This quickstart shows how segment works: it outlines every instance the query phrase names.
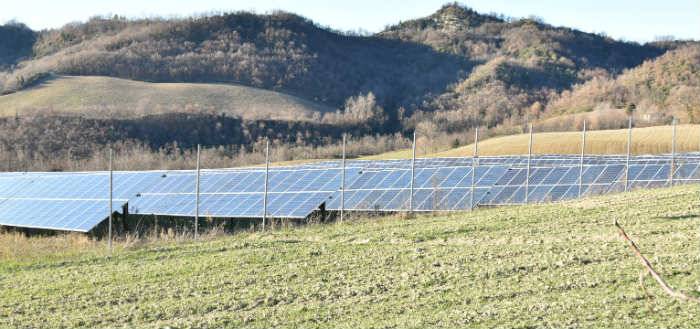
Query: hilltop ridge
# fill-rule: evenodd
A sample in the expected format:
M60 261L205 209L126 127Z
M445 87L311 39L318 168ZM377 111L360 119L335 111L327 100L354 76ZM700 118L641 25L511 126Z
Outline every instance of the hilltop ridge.
M251 152L265 135L250 134L243 127L282 126L271 137L283 148L304 147L333 149L343 131L353 136L355 141L385 139L383 150L404 145L410 131L416 130L437 148L469 144L476 126L501 134L520 133L526 122L536 122L550 130L572 130L572 117L585 113L594 129L621 128L627 109L634 109L635 121L649 125L667 124L673 116L688 124L700 121L698 42L673 40L639 44L565 27L553 26L535 17L513 18L495 14L482 14L460 4L449 3L430 15L397 23L371 36L335 31L296 14L278 11L265 14L238 12L175 19L153 18L95 17L87 21L44 31L32 31L17 22L0 27L0 92L0 105L5 115L84 116L101 120L126 119L137 113L154 121L153 114L180 118L183 126L201 115L224 112L250 121L228 136L249 136L245 138L217 138L215 144L193 132L186 145L206 144L210 147L228 147ZM25 134L29 131L41 131L40 120L20 120L22 128L6 122L12 133L25 132L23 136L0 136L0 161L25 156L35 157L39 149L49 149L60 155L77 147L69 141L62 145L15 145L18 139L42 140ZM131 136L129 141L158 148L178 142L166 131L155 133L112 132L112 143L117 136ZM146 83L166 83L176 94L146 92L165 87ZM105 136L93 126L84 126L87 135ZM312 155L305 151L281 159L291 160ZM85 150L77 159L95 156L95 150ZM317 131L335 131L329 136L319 136ZM93 85L80 81L103 79ZM98 123L99 127L112 125L111 121ZM139 91L125 86L145 86ZM323 128L309 128L308 121ZM141 100L130 99L128 92Z

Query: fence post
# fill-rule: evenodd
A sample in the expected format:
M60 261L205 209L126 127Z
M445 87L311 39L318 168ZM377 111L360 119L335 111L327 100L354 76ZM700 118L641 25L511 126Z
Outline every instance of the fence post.
M343 133L342 143L342 149L341 182L340 208L340 221L343 222L344 218L345 185L345 180L346 168L345 170L346 162L346 135L347 134Z
M268 194L269 172L269 138L266 141L265 164L266 162L265 169L264 184L263 207L263 212L262 229L264 232L266 226L267 216L268 210L267 212L268 204L267 206L268 198Z
M112 254L113 248L112 242L113 238L113 231L112 233L113 227L113 151L111 147L109 150L109 208L108 231L108 250L110 255Z
M196 171L195 194L195 212L194 235L194 239L198 239L198 228L199 214L200 192L200 159L201 147L198 143L197 148Z
M670 186L674 185L675 162L676 144L676 120L677 119L673 118L672 123L672 138L671 163L669 177L670 182Z
M578 186L578 198L582 197L583 173L584 159L585 155L586 137L586 122L584 119L583 124L582 134L581 147L580 162Z
M529 127L529 136L528 149L527 166L525 184L525 203L527 204L529 201L529 180L531 168L532 145L533 141L533 126L530 122Z
M474 151L472 159L471 180L471 184L470 205L470 209L475 209L474 198L475 191L476 181L475 183L476 176L475 174L477 166L478 156L478 143L479 139L478 134L478 125L475 130Z
M411 169L410 194L409 199L409 212L413 212L413 202L414 186L415 170L416 148L416 133L414 129L413 136L412 154Z
M625 177L625 185L624 190L626 193L629 189L629 167L631 154L632 132L632 116L630 115L628 119L628 132L627 141L626 154Z

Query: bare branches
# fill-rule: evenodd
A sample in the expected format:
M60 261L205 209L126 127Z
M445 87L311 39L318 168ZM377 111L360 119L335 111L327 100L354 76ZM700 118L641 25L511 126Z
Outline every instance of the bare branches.
M698 298L689 296L679 291L675 290L667 284L663 278L656 272L647 258L643 256L639 248L635 242L629 237L621 226L617 221L617 219L615 219L613 224L617 227L622 238L627 241L634 252L638 257L648 273L657 281L662 288L668 295L672 297L680 300L693 302L700 303L700 299ZM642 279L640 275L640 283Z

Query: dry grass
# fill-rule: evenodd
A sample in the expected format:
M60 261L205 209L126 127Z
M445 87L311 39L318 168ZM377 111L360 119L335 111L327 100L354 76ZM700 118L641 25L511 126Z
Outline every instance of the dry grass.
M655 126L657 127L634 128L632 135L632 154L648 154L671 153L672 126ZM545 133L535 133L533 137L533 154L580 154L581 132L547 132ZM622 154L626 152L627 130L622 128L617 130L605 130L591 131L587 132L586 153L591 154ZM519 134L482 140L479 144L479 154L485 156L527 154L528 134ZM677 125L677 152L700 151L700 125ZM418 150L418 156L445 157L471 156L473 152L473 144L457 148L433 153L422 153ZM410 158L412 152L408 149L391 152L367 157L363 159L389 159ZM421 149L420 144L417 150Z
M13 116L17 114L30 114L36 111L75 114L102 117L117 116L121 118L173 112L205 112L224 113L250 119L311 120L314 113L332 111L329 107L286 94L255 88L229 84L161 83L152 83L105 77L89 76L59 76L36 87L0 97L0 116Z
M632 134L632 154L648 154L671 153L672 127L668 126L656 126L658 127L634 128ZM533 154L580 154L581 132L550 132L548 133L538 133L533 135ZM591 131L587 133L586 150L587 154L621 154L626 152L627 130L623 129L607 130ZM528 134L520 134L485 140L479 144L479 152L483 155L527 154ZM678 125L677 130L677 137L676 146L678 152L698 151L700 147L700 125ZM436 156L460 156L471 155L473 151L473 144L444 152L437 153Z
M0 261L8 264L50 259L57 259L79 255L103 256L108 254L107 240L98 239L85 234L69 232L52 235L28 235L18 232L0 232ZM193 231L176 231L170 228L156 232L152 231L141 234L131 233L115 237L113 241L113 247L116 252L134 250L148 246L156 246L164 244L181 243L189 243L193 241ZM225 232L222 226L213 226L199 234L198 241L208 241L224 236Z
M17 232L2 232L0 235L0 261L6 262L11 261L23 261L59 257L63 257L77 254L92 253L99 254L105 249L100 247L101 244L97 241L84 234L76 233L59 234L52 236L30 236Z

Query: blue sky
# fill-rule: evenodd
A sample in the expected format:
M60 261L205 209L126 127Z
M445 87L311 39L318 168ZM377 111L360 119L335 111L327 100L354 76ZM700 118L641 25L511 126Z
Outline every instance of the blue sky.
M152 16L179 17L216 11L248 10L263 13L276 9L290 11L307 17L321 24L342 30L365 30L371 32L379 31L386 25L431 14L444 4L447 0L354 0L350 1L292 0L199 0L195 1L177 0L10 0L0 0L0 23L14 19L25 23L34 29L41 29L59 27L69 22L85 20L94 15L118 14L130 17L145 17ZM581 0L573 1L551 0L466 0L460 2L482 13L496 12L515 17L539 16L552 25L573 27L588 32L603 32L613 37L642 42L651 41L658 36L672 35L678 38L700 40L700 0Z

